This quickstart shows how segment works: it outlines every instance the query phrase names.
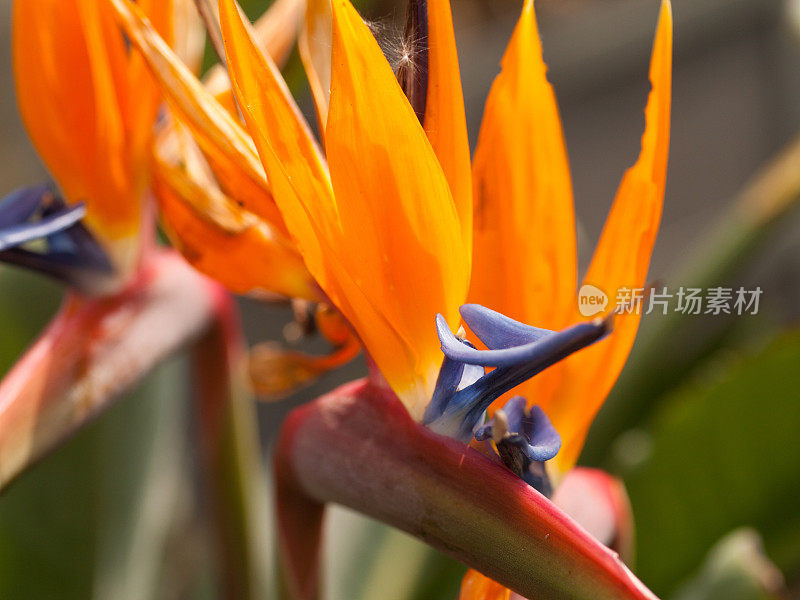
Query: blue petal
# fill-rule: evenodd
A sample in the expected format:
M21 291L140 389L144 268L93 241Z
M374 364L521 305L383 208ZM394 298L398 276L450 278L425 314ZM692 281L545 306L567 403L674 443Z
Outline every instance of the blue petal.
M537 405L527 410L526 401L521 395L508 400L502 410L504 417L503 431L496 431L499 419L498 413L484 425L476 429L475 438L479 441L495 439L494 447L505 465L530 485L545 495L550 496L552 492L552 486L548 476L545 462L555 457L560 449L561 439L544 412Z
M26 222L19 224L7 226L0 230L0 251L19 246L37 239L48 237L75 225L86 215L85 205L76 205L61 210L52 215L33 222Z
M530 462L542 462L555 458L561 446L561 438L544 412L538 406L534 406L528 412L527 401L521 396L515 396L506 402L502 410L507 420L507 435L523 441L517 444L521 451ZM475 438L480 441L493 437L496 417L475 431Z
M36 210L40 208L45 197L52 196L51 186L45 185L30 187L16 190L0 201L0 230L10 226L25 222L32 217Z
M525 432L529 440L529 445L526 451L528 458L532 461L544 462L553 458L557 455L561 447L562 442L560 434L556 430L547 416L539 406L533 406L530 411L529 416L525 418L532 428Z
M491 350L505 349L532 343L554 332L531 326L514 320L502 314L477 304L466 304L460 307L460 313L464 321L480 340Z
M481 351L464 345L450 330L442 315L437 315L436 320L437 332L439 336L443 353L450 359L470 364L493 367L503 367L535 362L546 362L548 366L600 338L609 331L608 320L598 320L580 323L564 330L552 333L533 342L507 349ZM555 360L549 360L556 355Z
M431 422L442 415L452 395L460 389L470 386L481 378L485 373L484 367L465 364L445 357L441 366L432 398L426 409L423 419L424 422ZM464 340L460 340L463 344L473 347L470 343Z
M113 267L101 246L80 221L85 216L86 210L82 204L69 207L46 186L39 186L17 191L0 201L0 261L38 271L63 281L76 287L93 286L101 279L113 275ZM24 245L35 240L41 240L41 245L31 249Z
M454 335L441 315L436 316L436 325L445 359L432 401L425 413L423 423L439 433L467 442L471 439L473 431L480 425L485 411L493 401L523 382L564 358L604 337L611 329L611 317L578 324L559 332L532 331L510 319L499 318L498 314L472 304L465 312L468 317L494 345L509 343L510 339L534 339L534 341L510 348L480 351ZM470 367L497 367L477 378L478 370L468 378L475 381L469 385L462 375ZM497 325L500 334L487 333L491 324Z

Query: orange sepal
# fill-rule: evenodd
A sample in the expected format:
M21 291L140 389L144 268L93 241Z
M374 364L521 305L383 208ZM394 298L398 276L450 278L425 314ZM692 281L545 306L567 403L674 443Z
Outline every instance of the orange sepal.
M298 48L307 76L309 84L315 104L320 131L324 133L326 127L330 97L331 75L332 19L330 0L307 0L306 14L298 43Z
M462 226L462 235L471 254L473 219L473 196L470 152L461 79L450 5L450 0L427 0L428 26L428 90L424 123L425 130L448 182Z
M470 299L521 321L552 329L560 329L567 325L573 311L576 278L576 242L571 180L560 118L553 89L547 79L532 1L527 1L502 63L502 71L493 84L486 107L474 163L475 215L474 264Z
M276 203L291 234L310 271L320 286L335 303L339 297L335 280L329 273L329 261L334 251L322 248L337 237L331 232L337 223L336 210L326 164L310 133L275 64L259 50L252 36L251 29L234 0L222 0L220 4L220 17L232 86L266 172L270 179Z
M164 228L173 244L196 269L226 286L232 292L242 294L265 291L283 296L320 300L319 292L299 255L289 240L253 214L242 209L220 191L212 181L197 178L184 166L173 165L163 157L155 155L153 172L154 188Z
M458 219L446 182L427 139L373 36L349 3L336 2L333 8L333 53L332 92L326 139L332 170L334 197L325 165L273 63L257 49L234 1L226 0L220 3L222 25L233 85L272 185L277 203L315 279L351 323L378 366L413 413L417 413L429 397L441 357L433 324L434 314L442 312L454 321L467 284L468 266Z
M243 202L245 207L279 230L285 231L281 218L272 198L269 185L251 139L239 124L224 107L219 104L153 29L136 4L126 0L110 0L120 23L129 38L145 58L154 75L159 81L172 109L181 121L188 127L207 158L226 194Z
M469 274L469 255L449 186L425 133L369 29L347 0L333 1L333 50L331 99L327 125L326 145L343 236L342 261L358 287L396 332L390 340L383 333L379 324L358 313L348 316L384 377L416 415L429 400L442 356L434 326L434 315L441 312L452 324L458 321L457 307L464 301Z
M636 163L625 173L584 281L606 292L610 300L607 312L614 309L617 291L622 288L641 288L645 285L649 263L659 226L665 189L670 127L672 48L672 14L669 0L663 0L650 66L651 91L646 108L646 125L640 155ZM579 352L565 361L563 387L549 405L543 407L565 442L555 461L562 472L573 465L577 459L590 424L618 377L627 359L641 318L638 310L632 314L621 314L615 319L614 331L607 339Z
M502 62L502 70L493 84L486 106L474 162L475 236L470 301L480 303L520 321L555 330L571 325L577 276L575 225L572 188L568 160L556 97L548 80L532 1L527 0ZM553 368L520 386L514 393L537 399L552 397L560 379L560 369Z
M304 9L305 2L301 0L276 0L254 24L253 29L257 42L262 51L269 55L276 64L280 66L285 64L289 57L299 30L299 25ZM218 64L209 70L203 81L205 86L222 106L226 108L231 114L238 114L238 109L232 91L227 71L223 65Z
M128 271L136 261L142 215L142 195L146 182L146 149L150 139L159 101L159 94L150 76L126 51L123 38L106 3L100 0L43 0L35 2L18 0L14 3L13 24L14 75L20 112L33 143L69 202L85 201L87 205L87 222L106 247L120 274ZM158 27L170 38L172 2L144 3Z
M469 569L463 578L459 596L459 600L509 600L511 597L511 590L492 580L474 569Z

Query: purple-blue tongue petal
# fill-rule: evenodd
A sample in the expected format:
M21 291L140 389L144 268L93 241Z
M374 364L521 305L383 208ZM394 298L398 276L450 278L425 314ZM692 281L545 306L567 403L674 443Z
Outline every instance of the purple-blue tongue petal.
M538 406L534 406L528 411L526 398L520 396L515 396L507 401L502 410L506 420L507 436L517 436L525 442L518 444L521 450L530 461L544 462L555 457L560 449L561 445L561 438L544 412ZM475 430L475 438L480 441L493 438L497 417L494 417Z
M469 364L492 367L509 367L524 363L539 362L552 364L549 358L554 356L558 360L598 339L607 332L607 323L600 321L583 322L558 332L552 332L548 335L530 343L505 349L481 351L467 346L452 333L443 317L437 314L436 325L443 352L448 358Z
M45 274L62 281L73 287L86 290L98 288L105 279L113 275L114 269L101 245L81 222L87 211L83 204L69 206L47 186L36 186L31 188L18 190L0 201L0 262L16 265ZM28 247L28 243L38 240L38 245Z
M16 247L32 241L54 235L78 223L86 214L85 205L76 205L61 210L52 215L33 222L25 222L5 227L0 229L0 251Z
M16 190L0 201L0 231L11 226L26 222L36 211L41 205L44 198L52 193L49 186L45 185L41 185L28 188L23 188Z
M530 410L529 416L525 417L526 427L531 427L525 432L530 441L526 453L529 459L533 461L546 461L555 457L560 449L562 441L560 436L542 409L538 406L533 406Z
M531 326L514 320L502 314L478 304L466 304L460 307L460 313L464 321L481 341L491 350L506 349L531 343L553 333L552 331Z

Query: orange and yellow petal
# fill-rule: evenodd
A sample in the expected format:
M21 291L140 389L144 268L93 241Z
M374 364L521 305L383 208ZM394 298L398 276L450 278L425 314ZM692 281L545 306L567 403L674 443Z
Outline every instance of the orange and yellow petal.
M469 569L463 579L459 596L459 600L510 600L512 591L477 571Z
M324 290L328 291L329 281L325 274L325 253L319 248L323 236L317 233L317 228L333 228L336 220L335 207L326 164L313 138L274 62L257 47L250 28L233 0L220 1L220 17L232 86L243 113L247 125L273 189L274 196L283 218L309 268Z
M424 125L425 130L448 182L461 223L463 237L471 254L473 216L471 161L461 80L450 4L450 0L427 0L428 26L428 89Z
M300 29L300 24L306 3L302 0L276 0L255 23L253 29L257 42L262 51L269 55L276 64L280 66L285 64L289 57ZM215 65L206 75L203 81L205 86L214 96L218 102L226 108L231 114L238 115L238 109L231 89L230 80L224 65Z
M644 288L650 260L660 221L665 189L670 127L672 46L672 14L669 0L663 0L650 67L651 90L646 107L646 125L640 155L636 163L625 173L584 281L605 291L611 300L607 312L615 308L615 297L619 288ZM564 363L565 375L557 398L545 409L565 442L556 460L562 472L574 464L582 447L589 425L616 381L627 359L638 328L640 316L635 310L633 314L620 314L615 319L615 330L607 339L568 358Z
M181 61L152 27L137 5L127 0L109 0L125 33L145 58L153 74L158 80L176 117L189 128L204 153L220 184L227 195L243 202L245 208L279 230L285 231L281 217L272 198L269 185L251 139L232 115L214 99L212 95Z
M428 141L373 36L348 1L333 3L333 56L331 100L327 123L326 144L331 171L331 177L274 64L257 50L233 0L220 2L222 24L233 84L285 220L317 282L348 319L384 375L412 411L418 414L428 399L442 358L432 321L436 313L442 312L455 323L458 306L464 299L468 277L468 260L457 214L445 178Z
M572 187L566 148L555 94L548 80L532 0L527 0L502 62L502 70L493 84L486 106L473 168L475 212L473 266L470 299L519 321L554 330L568 326L572 317L577 276L575 226ZM538 401L552 396L560 378L555 367L523 385L517 392Z
M576 283L576 253L574 213L570 173L559 113L553 89L547 79L532 1L528 0L502 62L502 71L493 84L486 106L474 163L475 216L474 257L470 299L521 321L552 329L564 328L571 316Z
M222 193L212 181L196 178L183 166L178 166L156 155L153 173L154 192L158 202L162 223L173 244L196 269L221 283L233 292L242 294L265 291L284 296L320 300L318 290L299 255L288 239L252 214L245 211Z
M199 73L201 69L205 53L207 33L201 16L197 10L196 0L172 0L174 8L173 13L173 21L174 39L170 44L182 61L189 67L192 72ZM144 64L144 59L140 58Z
M345 248L341 256L356 283L402 338L391 344L373 334L372 324L366 321L355 325L373 359L394 390L412 407L412 413L420 410L429 399L441 359L440 345L431 320L439 312L454 325L458 320L457 307L464 301L469 277L469 255L449 186L426 135L372 34L347 0L334 0L333 5L333 54L331 99L327 125L326 146ZM408 345L407 357L398 356L397 342Z
M141 55L129 52L124 46L123 51L128 64L127 86L124 109L131 137L132 154L143 164L147 161L152 140L154 126L163 97L160 89ZM143 0L138 3L156 31L164 40L169 47L178 42L176 38L188 36L192 26L198 26L197 22L179 22L178 19L186 10L179 16L176 12L179 5L185 4L185 0ZM111 35L118 39L122 38L112 11L107 8L103 9L108 13L108 24L111 29Z
M120 128L115 91L111 90L112 102L97 107L99 91L95 90L95 79L107 82L111 76L109 67L102 73L93 73L100 65L93 65L89 53L89 28L93 30L91 37L102 45L103 28L100 23L88 21L83 11L78 10L79 2L55 0L38 2L27 2L18 0L14 4L13 31L14 75L20 112L32 142L69 201L89 200L90 192L104 183L127 189L126 172L119 176L119 166L108 170L123 181L102 182L92 174L97 165L100 145L111 145L103 136L108 134L118 140ZM114 220L102 200L90 202L88 210L97 221ZM131 227L131 221L137 218L137 207L131 203L120 207L119 220ZM107 115L110 124L108 133L98 130ZM112 160L123 158L115 155Z
M38 152L70 202L85 201L87 205L87 222L106 246L119 271L127 271L136 260L142 213L142 195L146 182L147 148L160 99L153 80L126 51L124 40L105 1L47 0L32 2L18 0L14 4L13 23L14 73L20 112ZM171 38L172 2L144 2L157 25Z
M307 0L307 5L305 17L298 43L298 47L315 104L320 131L325 133L330 98L331 72L332 24L331 4L330 0Z

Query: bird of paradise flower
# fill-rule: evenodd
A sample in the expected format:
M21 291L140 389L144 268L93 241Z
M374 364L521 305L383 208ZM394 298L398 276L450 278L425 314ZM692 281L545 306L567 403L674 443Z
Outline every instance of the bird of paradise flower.
M145 196L152 129L161 99L161 94L141 57L127 51L111 12L104 2L18 2L14 3L13 49L15 84L21 115L32 141L69 205L83 202L86 206L85 222L108 256L115 275L112 287L118 288L126 283L138 264L145 237ZM159 32L172 44L175 36L174 7L173 2L144 2L142 6Z
M194 289L199 299L207 285L175 259L153 260L146 196L150 144L161 95L142 58L130 52L109 8L102 0L14 2L12 43L16 93L20 112L32 142L56 183L16 191L0 202L0 260L35 270L66 282L69 292L62 308L45 332L0 383L0 487L103 407L118 390L137 376L136 366L108 377L109 364L142 340L126 326L134 315L145 321L162 312L183 293ZM186 23L176 16L181 0L140 3L169 44L176 43ZM171 329L178 339L204 321L206 303L198 302L186 315L186 322ZM176 288L162 289L156 300L153 290L167 279L175 280ZM117 318L117 328L103 329L105 319ZM153 361L164 347L153 342ZM149 364L149 356L136 364L144 368ZM104 341L109 345L98 352Z
M582 323L575 296L577 269L571 183L558 110L541 54L532 1L527 1L488 101L474 162L470 161L450 7L446 1L411 4L427 18L428 41L425 47L425 94L405 94L370 31L347 0L309 1L301 47L321 125L323 151L314 139L271 58L260 51L234 0L220 1L220 21L232 86L252 142L244 138L235 117L179 70L128 0L112 0L132 41L143 51L200 144L219 180L232 191L254 177L268 193L235 195L245 210L289 235L322 293L347 319L380 373L411 414L441 432L472 433L488 404L528 377L553 367L526 385L524 392L540 406L534 414L525 402L506 405L505 422L480 433L498 445L509 437L508 423L539 422L521 442L531 450L530 464L551 460L555 482L575 464L591 421L625 363L638 327L639 315L619 315L610 336L608 318ZM660 220L666 177L671 91L671 9L667 0L662 5L650 72L652 84L640 157L624 177L584 281L611 293L622 287L642 287ZM460 321L458 308L468 299L548 330L532 328L472 304L462 308L461 318L490 350L478 350L448 330ZM264 171L235 164L237 154L253 161L252 143ZM538 453L536 433L546 434L547 452ZM435 314L440 314L438 337L431 324Z

